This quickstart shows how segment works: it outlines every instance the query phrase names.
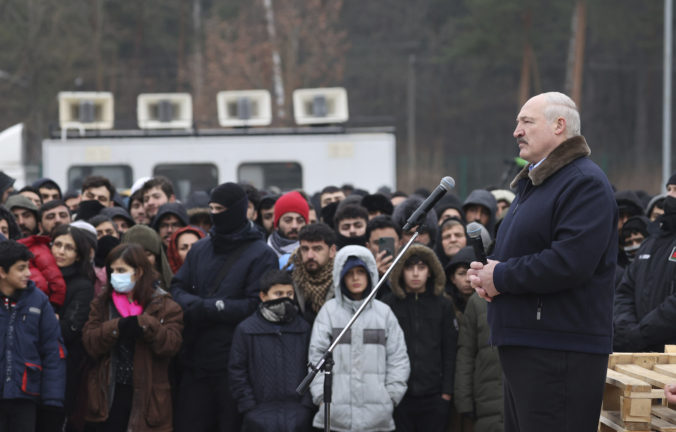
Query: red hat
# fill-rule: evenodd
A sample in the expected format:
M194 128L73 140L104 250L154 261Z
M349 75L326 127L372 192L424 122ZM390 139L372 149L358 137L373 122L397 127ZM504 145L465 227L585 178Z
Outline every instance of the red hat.
M277 228L279 219L286 213L293 212L300 214L305 220L307 224L309 220L309 206L307 202L300 193L296 191L292 191L283 195L275 202L274 209L274 227Z

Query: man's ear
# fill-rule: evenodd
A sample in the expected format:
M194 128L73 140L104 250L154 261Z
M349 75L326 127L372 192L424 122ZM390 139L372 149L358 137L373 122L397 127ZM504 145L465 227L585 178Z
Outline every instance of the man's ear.
M265 301L266 296L267 297L266 293L265 293L261 291L259 293L259 299L260 297L261 301Z
M330 259L334 259L336 254L336 245L334 244L330 247L329 251L329 255Z
M559 135L564 133L566 129L567 124L565 119L566 118L561 117L557 118L554 131L555 135Z
M176 198L174 194L173 194L169 197L168 202L170 202L171 203L176 202Z

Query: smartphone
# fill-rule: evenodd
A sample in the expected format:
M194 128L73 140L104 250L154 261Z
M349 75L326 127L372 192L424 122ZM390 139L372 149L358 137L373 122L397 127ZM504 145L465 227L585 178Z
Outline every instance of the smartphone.
M379 252L385 250L387 251L386 255L391 255L393 256L395 252L395 239L392 237L381 237L377 240L378 248Z

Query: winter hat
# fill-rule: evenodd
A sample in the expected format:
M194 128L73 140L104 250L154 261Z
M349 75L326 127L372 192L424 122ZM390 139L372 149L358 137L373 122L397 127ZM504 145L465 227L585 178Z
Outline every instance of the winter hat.
M159 230L160 221L166 216L170 214L176 216L183 225L184 226L188 225L189 219L187 212L184 206L180 203L176 202L166 203L160 206L154 219L153 220L152 229Z
M2 195L8 188L12 187L15 181L15 179L11 177L2 171L0 171L0 195Z
M97 233L95 227L87 222L83 220L77 220L77 221L70 223L69 226L77 228L84 232L89 243L91 247L95 250L97 246Z
M115 237L106 235L102 237L97 241L97 245L96 250L94 261L97 267L104 267L106 259L111 250L120 244L120 240Z
M50 186L48 189L57 189L59 193L59 196L63 196L61 189L57 183L53 180L49 178L41 178L32 183L32 187L39 190L41 187Z
M144 184L148 181L152 179L152 177L142 177L135 181L131 188L130 189L130 196L135 194L137 191L141 190Z
M393 206L390 200L382 194L376 193L377 194L368 195L362 198L361 205L367 209L371 213L380 212L384 214L391 215L393 211Z
M648 229L648 225L650 224L650 220L645 216L640 215L636 216L633 216L627 219L623 225L619 235L621 242L633 232L641 233L644 237L648 237L649 234Z
M5 203L5 207L10 210L16 207L27 209L31 211L35 214L37 219L38 211L38 207L28 198L22 195L15 194L9 197Z
M296 191L292 191L283 195L276 201L274 209L274 227L277 228L279 219L286 213L293 212L300 214L305 219L306 223L309 221L309 206L307 202L300 193Z
M221 234L229 234L241 228L247 223L247 218L248 198L243 188L235 183L229 182L220 185L213 189L211 193L209 203L213 202L226 207L226 211L219 213L212 213L211 216L215 232Z
M136 224L127 211L123 208L119 207L110 207L108 208L104 208L99 214L107 216L113 219L117 217L123 218L126 222L127 221L130 227Z
M355 256L349 256L345 262L341 270L340 277L340 282L341 292L347 296L352 297L344 281L345 277L350 270L356 267L363 267L367 274L367 286L363 293L363 297L365 297L370 293L371 289L371 280L370 273L366 264L359 258Z
M209 194L206 191L199 190L195 191L192 191L189 195L185 205L188 210L195 208L207 208L210 198Z
M673 173L667 182L666 186L668 187L668 185L672 184L676 184L676 172L674 173Z
M498 189L490 191L491 193L495 198L497 202L501 201L505 201L510 204L511 204L514 198L515 198L515 194L512 191L504 189Z
M459 265L465 265L469 266L472 261L476 261L476 257L473 246L467 246L459 250L454 257L450 261L447 265L445 269L446 273L449 274L453 273Z
M121 244L132 243L138 244L148 251L152 252L156 257L156 267L161 276L161 281L164 288L170 288L171 279L173 275L163 247L161 239L156 231L145 225L135 225L128 230L122 237Z

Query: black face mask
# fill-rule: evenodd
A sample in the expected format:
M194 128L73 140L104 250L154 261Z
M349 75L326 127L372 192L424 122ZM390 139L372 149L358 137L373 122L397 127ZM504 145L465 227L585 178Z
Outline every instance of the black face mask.
M368 240L366 234L361 236L349 237L344 236L337 232L337 250L345 246L352 245L365 246Z
M219 213L210 213L211 218L215 232L219 234L226 235L234 232L242 228L247 222L246 214L248 203L246 196L244 198L234 203L224 211Z
M661 230L669 232L676 232L676 198L669 196L667 196L664 201L664 214L660 217L661 223Z
M263 302L259 306L259 310L264 319L270 322L277 323L288 323L294 320L298 313L298 307L292 299L287 297L280 298Z

